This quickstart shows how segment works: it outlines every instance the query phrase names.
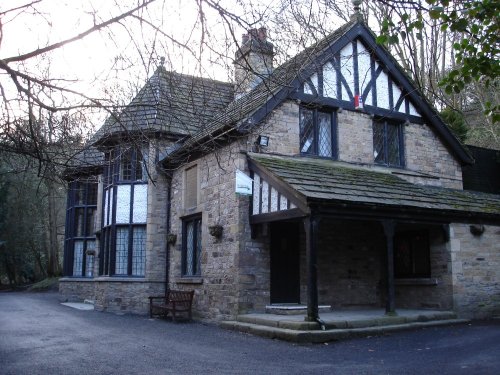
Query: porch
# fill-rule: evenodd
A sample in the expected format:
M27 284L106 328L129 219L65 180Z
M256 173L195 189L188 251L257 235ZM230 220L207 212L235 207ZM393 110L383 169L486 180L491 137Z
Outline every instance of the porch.
M386 334L391 332L452 324L464 324L470 320L458 319L455 313L451 311L446 311L414 309L398 309L397 315L387 315L384 308L329 310L320 309L319 322L313 322L307 321L307 310L305 306L300 314L287 315L266 313L254 313L239 315L235 321L225 321L220 323L221 327L228 329L265 337L300 343L317 343Z

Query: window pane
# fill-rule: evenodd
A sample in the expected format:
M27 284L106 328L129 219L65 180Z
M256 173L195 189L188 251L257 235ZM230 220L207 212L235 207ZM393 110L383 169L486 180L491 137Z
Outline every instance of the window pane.
M115 274L120 275L127 275L128 254L129 232L128 228L117 228L116 233L116 249Z
M86 185L82 183L76 183L75 186L75 205L83 205L84 203L85 191L85 187Z
M98 184L96 183L90 183L88 184L87 197L87 205L96 205L97 203L97 192Z
M374 159L375 163L385 164L385 160L384 139L384 123L378 122L373 122L373 139Z
M84 235L84 223L85 225L84 218L84 209L82 208L79 208L75 209L75 237L83 237Z
M388 159L387 164L395 166L400 166L401 164L400 158L399 135L399 126L395 124L387 124L387 139Z
M300 147L301 153L307 153L309 154L314 153L314 130L313 111L301 108L300 115Z
M186 261L185 265L186 267L185 274L189 276L195 275L194 274L193 264L195 255L194 243L195 231L195 224L194 220L186 223Z
M86 266L85 275L88 277L93 277L94 262L95 258L94 255L86 255ZM95 245L96 247L95 241L91 240L88 240L86 246L87 252L91 250L95 250Z
M201 219L199 219L195 221L196 229L196 257L195 274L200 276L201 272Z
M119 180L126 181L130 181L132 178L132 150L128 150L124 151L120 159L120 165Z
M94 225L95 221L96 209L92 208L87 208L86 225L86 232L85 236L88 237L92 237L94 233Z
M75 241L74 244L74 250L73 271L73 276L82 276L82 272L83 252L83 248L84 242L82 241Z
M139 276L145 276L145 260L146 250L145 252L146 244L146 228L142 226L140 227L134 227L133 230L132 268L132 275Z
M331 114L327 113L318 112L318 156L332 157L332 133L331 118Z

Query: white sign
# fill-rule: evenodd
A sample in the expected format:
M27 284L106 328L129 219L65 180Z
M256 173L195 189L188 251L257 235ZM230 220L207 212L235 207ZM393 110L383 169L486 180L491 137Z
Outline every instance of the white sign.
M253 180L243 172L237 169L236 171L235 186L235 192L236 194L247 195L252 195L253 187Z

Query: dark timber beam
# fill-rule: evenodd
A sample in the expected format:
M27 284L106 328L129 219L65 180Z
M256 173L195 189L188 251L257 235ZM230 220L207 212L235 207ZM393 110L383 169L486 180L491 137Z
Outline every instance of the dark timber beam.
M395 293L394 270L394 244L395 222L392 220L383 220L382 223L386 239L387 255L387 290L386 313L388 315L395 315Z
M318 299L317 276L317 242L319 219L311 215L304 219L304 223L306 239L306 252L307 274L307 315L306 320L311 322L315 321L319 318L318 313Z

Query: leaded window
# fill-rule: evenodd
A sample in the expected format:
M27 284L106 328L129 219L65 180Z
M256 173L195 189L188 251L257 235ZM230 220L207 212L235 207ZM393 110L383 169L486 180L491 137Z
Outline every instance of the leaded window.
M378 120L373 122L373 139L374 163L394 167L400 167L404 166L404 152L403 141L402 126L400 123L396 123L385 120Z
M202 250L201 241L201 217L196 217L183 220L183 232L182 275L185 276L201 276L201 254Z
M312 155L331 158L336 158L336 112L327 112L314 109L310 109L302 107L300 110L300 153L307 155Z
M148 187L147 182L146 161L147 149L141 149L130 147L120 146L108 152L106 156L107 162L104 179L105 183L103 195L102 235L101 244L102 255L100 258L99 271L101 275L118 276L145 276L147 204Z
M65 237L65 252L64 275L78 277L93 277L94 263L96 241L95 234L95 220L97 204L97 189L98 185L95 179L91 178L71 182L69 186Z

